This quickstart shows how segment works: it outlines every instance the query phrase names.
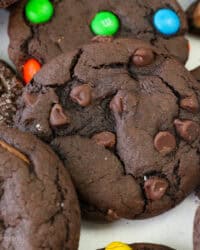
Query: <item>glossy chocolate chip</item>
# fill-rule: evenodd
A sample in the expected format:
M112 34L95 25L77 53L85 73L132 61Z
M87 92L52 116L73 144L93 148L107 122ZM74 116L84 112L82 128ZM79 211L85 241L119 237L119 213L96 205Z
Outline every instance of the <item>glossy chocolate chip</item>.
M149 200L153 200L153 201L161 199L164 195L165 194L169 184L168 183L165 179L158 177L152 177L148 179L147 179L144 184L144 188L146 196Z
M170 132L166 131L161 131L155 136L154 141L154 145L158 152L159 152L164 155L168 154L173 151L176 147L176 140L174 136Z
M50 122L51 126L55 126L56 127L68 124L70 123L70 121L69 117L65 114L61 105L59 104L55 104L52 109L50 115Z
M114 133L105 131L106 132L101 132L94 135L92 138L98 145L102 145L102 146L110 148L114 147L114 146L116 142L116 137Z
M84 85L80 85L73 88L70 94L70 96L74 102L78 103L81 106L85 107L91 104L92 98L92 90L89 84L82 84Z
M199 130L199 126L196 122L189 120L182 120L176 119L174 122L174 124L176 128L178 134L185 140L189 142L191 142L195 140L199 135L200 129Z
M26 105L32 106L37 102L38 96L35 94L31 94L26 92L26 93L23 94L23 98Z
M111 36L96 36L92 38L92 42L94 42L107 43L108 41L108 43L113 41L115 39Z
M155 57L155 56L154 52L150 49L146 48L140 48L139 50L138 48L132 57L132 63L136 66L140 67L149 65L150 64L154 61Z
M120 94L119 92L118 94L116 94L113 98L110 103L110 109L115 113L119 113L120 115L123 111L123 99L121 95Z
M180 107L192 113L197 113L199 110L199 104L196 96L194 95L187 97L181 100L180 103Z

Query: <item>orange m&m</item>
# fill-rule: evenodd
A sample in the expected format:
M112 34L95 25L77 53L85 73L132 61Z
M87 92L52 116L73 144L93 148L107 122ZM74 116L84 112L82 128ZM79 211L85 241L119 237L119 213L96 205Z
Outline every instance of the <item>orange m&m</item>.
M23 78L26 84L28 84L33 78L36 73L41 69L41 65L36 59L32 58L28 60L27 60L24 65L23 68Z

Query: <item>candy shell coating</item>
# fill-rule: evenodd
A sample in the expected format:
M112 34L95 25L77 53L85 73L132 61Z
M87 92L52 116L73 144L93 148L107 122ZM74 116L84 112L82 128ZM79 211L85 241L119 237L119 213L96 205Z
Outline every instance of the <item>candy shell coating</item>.
M179 30L181 26L181 22L179 17L176 12L171 9L165 8L161 9L160 9L156 12L155 13L153 19L153 24L156 30L160 32L162 34L167 36L171 36L176 34Z

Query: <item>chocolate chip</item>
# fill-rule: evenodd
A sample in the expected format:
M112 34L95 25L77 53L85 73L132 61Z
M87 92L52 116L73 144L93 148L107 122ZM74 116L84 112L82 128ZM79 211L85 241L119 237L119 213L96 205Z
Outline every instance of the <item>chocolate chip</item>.
M119 113L119 114L123 112L123 101L122 97L119 93L117 94L116 94L113 98L110 103L110 109L115 113Z
M158 177L152 177L148 179L147 179L144 184L144 188L146 196L149 200L154 200L152 201L159 200L163 197L166 192L167 189L169 185L167 181L165 179Z
M161 131L155 136L154 141L154 145L158 152L159 152L164 155L168 154L173 151L176 147L176 141L174 135L167 131Z
M193 23L196 28L200 28L200 3L198 3L194 11L193 16Z
M32 106L37 102L38 98L39 97L35 94L31 94L26 92L26 93L23 94L23 98L26 105Z
M92 38L92 42L98 42L103 43L108 42L108 43L113 41L114 40L113 36L96 36Z
M94 135L92 138L98 145L102 145L102 146L110 148L114 147L114 146L116 142L116 137L114 133L109 132L105 131L106 132L101 132Z
M50 122L51 126L61 126L67 124L71 123L70 122L70 121L69 117L65 114L61 105L59 104L55 104L52 109L50 115Z
M30 164L30 162L28 158L23 154L19 151L10 145L3 141L0 141L0 146L5 149L12 154L21 160L23 160L25 163Z
M92 96L92 92L91 88L89 84L82 84L84 85L80 85L73 88L70 94L70 96L74 102L78 103L81 106L85 107L91 104Z
M139 67L144 66L146 66L150 64L154 61L155 57L155 56L154 52L150 49L146 48L140 48L139 50L138 48L132 57L132 61L134 65Z
M189 142L191 142L195 140L198 136L200 131L199 125L195 122L190 120L182 120L176 119L174 122L174 124L176 128L178 134L185 140Z
M194 95L187 97L181 100L180 103L181 108L182 108L188 111L193 113L197 113L199 110L199 104L196 96Z

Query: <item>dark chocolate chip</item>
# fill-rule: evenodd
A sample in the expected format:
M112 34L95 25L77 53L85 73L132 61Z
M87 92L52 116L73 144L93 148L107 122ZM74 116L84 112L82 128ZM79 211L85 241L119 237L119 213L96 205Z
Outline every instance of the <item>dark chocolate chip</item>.
M114 146L116 142L116 137L114 133L109 132L105 131L106 132L101 132L94 135L92 138L98 145L102 145L102 146L110 148L114 147Z
M181 108L182 108L190 112L195 113L199 111L199 104L196 96L194 95L187 97L181 100L180 103Z
M117 94L116 94L113 98L110 103L110 109L115 113L119 113L119 114L123 112L123 101L122 97L119 93Z
M199 125L195 122L190 120L182 120L176 119L174 122L174 124L176 128L178 134L185 140L189 142L191 142L195 140L198 136L200 131Z
M115 39L111 36L96 36L92 38L92 42L98 42L103 43L107 42L111 42Z
M169 184L168 183L165 179L158 177L152 177L148 179L147 179L144 184L144 188L145 192L147 198L154 201L156 200L160 200L164 195L165 194Z
M50 115L50 122L51 126L57 126L55 127L65 125L70 123L70 121L69 117L65 114L61 105L59 104L55 104L52 109Z
M89 84L82 84L84 85L80 85L73 88L70 94L70 96L74 102L78 103L81 106L85 107L91 104L92 98L92 90Z
M161 131L155 136L154 141L154 145L158 152L159 152L164 155L168 154L173 151L176 147L176 140L174 136L170 132L166 131Z
M146 66L150 64L154 61L155 57L155 56L154 52L150 49L146 48L140 48L139 50L138 48L132 57L132 61L134 65L139 67L144 66Z

